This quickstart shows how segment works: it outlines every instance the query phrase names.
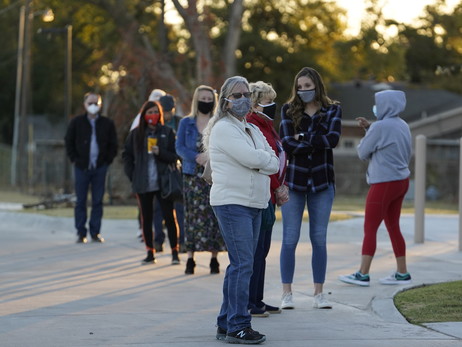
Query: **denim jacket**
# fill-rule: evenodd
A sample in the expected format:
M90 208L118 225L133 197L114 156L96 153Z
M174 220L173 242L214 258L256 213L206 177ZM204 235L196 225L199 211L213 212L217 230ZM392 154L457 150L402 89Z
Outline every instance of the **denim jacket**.
M197 150L197 141L199 133L196 125L196 121L195 117L188 116L181 119L178 126L176 142L175 145L177 153L182 160L182 168L183 174L193 175L197 174L196 169L196 157L199 153Z

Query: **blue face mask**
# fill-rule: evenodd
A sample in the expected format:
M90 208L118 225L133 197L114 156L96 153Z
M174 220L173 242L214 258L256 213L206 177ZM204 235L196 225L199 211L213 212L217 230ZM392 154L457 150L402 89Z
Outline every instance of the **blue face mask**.
M376 118L377 116L377 109L376 105L373 105L372 110L372 111L375 116Z
M241 98L233 100L225 99L233 104L232 105L232 106L230 110L229 110L234 116L238 118L242 118L246 116L249 111L251 107L251 102L250 98L242 97Z
M297 91L297 93L300 98L304 103L308 103L314 100L316 91L315 89L310 89L312 90L301 90Z

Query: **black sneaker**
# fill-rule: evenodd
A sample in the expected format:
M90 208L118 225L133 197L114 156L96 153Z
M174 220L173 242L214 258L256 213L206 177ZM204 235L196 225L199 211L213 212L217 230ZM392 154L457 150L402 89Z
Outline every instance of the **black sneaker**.
M278 307L266 304L262 307L262 309L271 314L279 314L283 311Z
M253 330L250 326L233 332L228 332L225 339L226 342L234 344L260 344L266 340L266 336L258 332Z
M90 237L92 238L92 242L100 243L104 243L105 240L104 239L100 234L98 234L95 236Z
M178 265L180 264L180 260L178 255L178 251L174 250L173 252L172 250L172 260L171 264L174 265Z
M227 332L226 330L219 327L217 327L216 339L218 340L222 340L224 341L226 337Z
M156 260L152 251L148 251L147 253L147 257L141 261L141 265L151 264L155 264L156 262Z
M77 243L84 243L84 244L88 242L86 237L82 236L79 236L76 242Z
M249 309L249 313L250 313L252 317L269 317L270 313L261 308L256 307L252 307L254 308Z

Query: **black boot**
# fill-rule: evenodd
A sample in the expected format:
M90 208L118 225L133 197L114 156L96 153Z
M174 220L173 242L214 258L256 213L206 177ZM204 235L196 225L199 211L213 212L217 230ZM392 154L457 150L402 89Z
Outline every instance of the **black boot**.
M212 256L210 263L210 273L212 274L216 274L220 273L219 266L219 262L218 264L217 258L213 257Z
M192 258L188 258L185 271L185 274L194 274L194 269L196 265L194 260Z
M156 262L153 252L154 251L148 251L147 253L147 257L141 261L142 266L143 265L150 264L155 264Z

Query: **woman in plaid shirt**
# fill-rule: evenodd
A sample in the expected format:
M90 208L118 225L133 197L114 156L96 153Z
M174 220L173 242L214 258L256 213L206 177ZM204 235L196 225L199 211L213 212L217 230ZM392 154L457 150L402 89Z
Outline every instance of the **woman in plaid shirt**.
M324 84L318 72L312 68L304 67L295 77L290 99L282 108L282 121L280 127L280 135L284 149L288 156L289 163L286 174L286 182L289 187L289 201L282 206L283 232L283 238L280 258L281 278L283 286L283 292L281 308L290 309L294 308L292 296L292 286L295 264L295 251L299 239L305 205L308 207L310 240L312 245L312 267L314 287L314 308L333 308L322 292L325 279L327 260L326 240L328 223L335 193L335 185L332 149L337 146L341 131L341 107L327 96Z

